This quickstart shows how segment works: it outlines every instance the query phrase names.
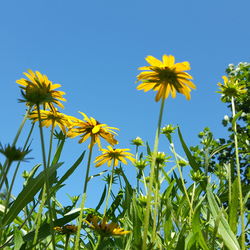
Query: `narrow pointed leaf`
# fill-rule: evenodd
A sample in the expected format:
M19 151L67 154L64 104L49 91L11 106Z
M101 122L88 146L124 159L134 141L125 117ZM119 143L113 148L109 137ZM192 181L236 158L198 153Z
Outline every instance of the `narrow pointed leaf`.
M188 159L190 166L196 171L200 170L199 169L199 167L191 153L188 148L183 138L180 130L178 126L178 132L179 138L181 142L183 149Z
M230 249L240 250L240 247L235 235L234 234L231 229L224 215L222 213L220 217L220 222L218 226L218 232L221 237L222 238L225 245ZM207 190L207 195L209 207L214 219L216 219L219 214L220 214L221 210L221 209L218 205L210 186L211 185L208 185Z

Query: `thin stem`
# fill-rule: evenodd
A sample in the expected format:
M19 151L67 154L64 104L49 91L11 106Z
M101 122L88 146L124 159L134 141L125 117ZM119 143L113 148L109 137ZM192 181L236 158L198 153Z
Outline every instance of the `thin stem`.
M159 164L157 164L156 167L155 185L155 190L154 201L154 205L153 220L155 223L153 225L153 232L156 232L156 226L157 228L156 224L158 212L158 207L159 191ZM155 238L156 236L154 233L152 236L152 242L155 242Z
M136 169L137 175L137 191L139 195L139 181L138 174L139 176L139 171L140 170ZM138 159L138 147L140 146L136 145L136 152L135 156L136 162Z
M184 179L183 177L181 168L178 162L178 160L174 145L175 144L171 143L172 151L174 155L177 167L180 175L181 181L183 187L184 193L188 202L190 209L190 211L193 215L193 210L191 202L189 198L187 190L185 184Z
M22 121L15 137L13 141L12 146L16 146L15 145L18 139L23 128L25 123L32 108L32 106L29 106L28 110L26 112Z
M145 192L147 195L148 192L146 180L145 175L143 169L142 172L143 180Z
M12 147L14 147L20 135L25 123L27 119L29 114L32 107L30 105L29 108L26 112L22 121L19 127L16 135L12 143ZM8 164L7 159L6 159L4 164L3 165L1 179L0 190L1 190L3 183L8 179L6 179L9 169L7 166ZM8 188L7 184L8 185L6 181L6 185Z
M45 181L47 197L48 210L50 219L50 231L52 238L52 245L54 250L55 250L55 237L53 228L54 226L53 219L53 215L50 202L50 186L48 174L47 169L46 157L45 148L44 138L43 133L41 121L41 116L39 104L37 104L38 117L39 121L39 127L41 143L42 150L43 166L44 164Z
M153 181L155 176L154 172L156 156L158 151L159 139L161 126L163 114L164 107L165 101L165 97L164 95L161 101L160 114L159 112L158 124L155 137L154 148L150 170L150 178L148 191L147 195L147 199L146 212L144 220L144 227L142 249L145 250L147 249L147 236L149 223L150 211L152 196ZM155 234L155 232L152 233Z
M104 213L103 217L105 217L108 206L108 204L110 196L111 189L113 180L114 171L114 167L115 159L113 159L113 162L112 167L110 180L108 188L108 194L106 199L105 210L104 208Z
M65 243L64 250L67 250L68 249L69 237L70 239L70 234L66 234L66 238Z
M34 223L35 229L35 233L33 241L33 242L34 247L37 243L39 229L41 224L41 220L43 208L45 204L46 200L46 188L45 183L42 191L42 196L41 203L38 210Z
M48 159L47 166L50 166L50 160L52 151L53 141L53 136L55 125L54 127L54 122L52 122L52 126L51 130L50 139L49 150Z
M83 191L82 199L80 207L80 212L78 222L77 232L75 240L75 245L74 249L77 250L79 249L80 235L81 228L83 216L83 210L86 198L86 196L87 186L89 173L91 161L93 148L94 144L93 139L91 136L91 141L89 147L89 151L87 167L85 179Z
M21 162L20 160L17 164L16 168L14 172L10 186L10 188L8 189L6 202L4 214L3 218L7 212L7 210L9 203L10 198L12 191L13 186L15 181L16 176L20 166ZM34 126L34 122L32 125L29 133L23 148L23 150L26 150L27 148L28 143L31 135L33 131Z
M194 199L196 186L196 182L194 182L192 195L191 198L191 206L193 206ZM192 210L190 209L189 217L190 223L191 225L192 221Z
M238 142L237 133L237 129L236 120L235 123L233 125L234 137L235 147L236 165L237 171L237 175L239 191L240 210L241 224L241 246L242 250L245 250L245 235L244 216L244 208L243 199L241 182L240 165L239 159ZM235 108L234 97L232 97L231 100L232 109L233 119L235 116Z
M101 242L102 242L104 237L100 235L98 237L98 241L94 249L94 250L98 250L101 244Z

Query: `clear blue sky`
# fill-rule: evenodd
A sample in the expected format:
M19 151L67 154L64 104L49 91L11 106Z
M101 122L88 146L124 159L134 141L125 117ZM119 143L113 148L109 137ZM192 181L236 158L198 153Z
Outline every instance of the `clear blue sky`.
M0 142L4 144L11 143L24 113L25 106L17 101L20 96L20 91L15 81L23 77L22 73L28 69L37 70L48 76L51 81L62 84L61 90L66 92L65 114L81 117L77 112L81 111L108 125L120 128L118 139L120 148L130 147L129 141L138 135L152 144L158 117L159 103L154 102L154 92L146 93L136 90L136 77L139 72L137 68L148 64L143 60L148 54L159 58L164 54L173 54L178 62L189 61L191 65L191 72L198 89L191 92L192 99L188 102L183 95L177 95L177 99L167 99L163 124L179 124L188 145L198 144L197 134L206 126L210 127L217 138L226 134L221 124L221 120L228 111L220 101L220 95L216 94L217 84L229 63L237 64L241 61L250 61L249 44L250 44L249 19L250 0L217 0L204 1L132 0L122 1L116 0L94 1L75 0L71 1L61 0L13 0L0 2L0 70L1 74L0 95L1 122L0 127ZM76 195L82 193L85 161L65 187L60 197L61 201L69 202L64 192ZM86 144L78 144L76 139L66 145L63 157L65 163L61 168L62 173L78 156L82 150L86 148ZM33 136L32 151L30 155L40 161L38 135L37 130ZM96 182L90 185L91 194L99 195L100 188L96 190ZM128 176L132 176L134 170L132 166L126 166ZM168 149L168 143L161 141L160 150ZM106 165L98 170L91 168L91 174L106 169ZM30 164L25 164L22 169L30 170ZM88 205L91 206L91 202L94 198L90 195ZM22 139L16 144L22 147Z

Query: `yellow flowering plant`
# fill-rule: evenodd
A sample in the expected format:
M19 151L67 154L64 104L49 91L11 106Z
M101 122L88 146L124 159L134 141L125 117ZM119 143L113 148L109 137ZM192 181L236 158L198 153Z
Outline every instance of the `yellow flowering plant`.
M21 87L22 101L27 104L27 112L13 141L4 147L0 142L0 152L6 161L0 164L0 249L92 249L96 250L107 249L187 249L228 249L245 250L249 248L248 230L249 172L247 168L249 160L249 145L248 141L249 127L249 98L248 94L250 74L250 64L242 63L227 69L227 76L223 76L224 83L219 83L219 92L232 110L232 116L227 116L227 123L229 134L228 140L215 139L208 127L199 134L200 144L190 148L185 142L179 126L169 125L161 127L164 111L164 106L169 96L176 97L177 93L183 94L189 101L191 97L191 90L196 88L191 74L187 73L191 68L188 62L176 63L173 55L163 55L161 60L151 56L146 57L147 66L140 67L137 79L140 82L136 89L146 91L152 90L156 92L155 101L160 101L159 114L153 147L150 140L143 140L138 136L129 142L134 149L116 147L118 143L116 137L118 128L111 127L81 112L82 119L67 115L60 111L65 100L63 91L58 91L60 84L53 84L46 75L29 70L25 75L27 79L20 79L16 81ZM78 194L69 197L71 202L66 206L59 201L57 194L78 167L84 171L85 177L78 173L74 180L83 184L82 196ZM60 159L63 154L64 144L69 143L75 151L74 140L64 139L79 137L80 148L88 149L88 158L83 162L85 150L70 167L68 163L70 156L64 157L65 167L60 168L63 164ZM33 158L26 157L31 151L31 146L37 144L36 134L32 136L33 128L39 124L42 164L37 161L33 168L26 167ZM24 123L30 121L30 130L26 130L27 138L23 146L17 148L16 144L23 129ZM23 186L17 195L12 192L23 168ZM184 156L176 150L180 145L183 150ZM48 127L50 131L50 139L47 133L43 133ZM163 137L162 143L159 148L159 137ZM180 143L175 147L176 135ZM91 204L92 195L97 204ZM91 166L95 172L90 176ZM101 143L107 144L103 148ZM91 181L94 185L87 185Z

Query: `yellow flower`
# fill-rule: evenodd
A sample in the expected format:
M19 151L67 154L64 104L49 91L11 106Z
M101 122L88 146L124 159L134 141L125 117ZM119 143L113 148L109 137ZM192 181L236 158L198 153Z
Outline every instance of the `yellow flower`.
M152 56L147 56L146 60L151 66L140 67L139 70L147 70L149 71L144 71L140 73L137 77L138 81L143 81L137 88L139 90L143 90L146 92L152 89L155 91L158 91L155 100L158 101L163 98L167 98L171 92L172 97L175 98L176 96L176 91L181 94L185 95L186 99L191 99L190 94L191 88L194 89L197 87L189 80L193 77L184 71L190 70L189 62L175 63L175 58L171 55L168 56L164 54L161 61Z
M72 124L71 119L74 119L70 116L68 116L62 113L61 113L55 109L56 110L45 111L47 110L40 110L41 120L41 125L44 126L48 127L53 125L54 127L58 125L61 130L62 130L65 135L67 133L65 128L70 128ZM29 115L29 118L33 120L33 122L35 122L39 120L37 111L33 111L32 114Z
M71 225L65 225L61 227L58 226L54 227L54 230L61 234L68 234L66 235L75 234L77 231L77 226Z
M118 143L118 142L115 138L114 140L114 135L117 135L117 133L113 131L114 129L119 130L118 128L110 127L109 127L105 124L99 123L98 121L91 117L90 118L85 114L81 112L78 112L83 115L84 119L85 120L76 119L73 124L73 125L68 134L69 137L75 137L79 135L81 136L81 138L78 143L82 143L85 141L90 137L92 138L93 146L96 142L98 145L100 149L101 147L100 137L101 137L106 140L109 144L114 145Z
M83 221L87 224L88 224L88 226L104 237L117 236L119 236L127 234L131 232L132 231L126 231L122 228L119 227L117 223L112 222L109 224L107 224L107 220L108 219L104 218L101 220L98 216L92 215L91 214L87 216L86 220Z
M106 163L109 165L107 166L111 166L111 165L114 160L114 166L117 166L119 161L120 161L125 164L127 164L126 158L132 162L136 161L135 160L132 156L133 156L133 154L125 151L129 151L131 149L114 149L110 146L108 146L107 149L101 149L103 153L102 155L98 156L94 162L96 163L95 167L98 167Z
M224 80L224 84L220 83L218 83L218 84L220 91L217 91L217 93L221 93L222 95L222 101L227 101L227 98L236 97L247 92L246 86L241 84L236 80L232 79L234 78L229 79L225 76L222 76L223 80Z
M60 107L64 108L63 104L59 101L65 101L67 100L62 97L65 93L61 91L56 90L54 90L62 86L59 84L52 84L52 82L48 79L46 75L42 75L40 72L36 71L35 74L32 70L28 70L28 73L25 72L24 75L29 79L25 79L23 78L16 81L16 82L21 85L22 93L24 100L19 100L22 102L27 102L27 105L37 105L43 104L45 109L49 107L50 109L54 109L53 103L59 106Z

